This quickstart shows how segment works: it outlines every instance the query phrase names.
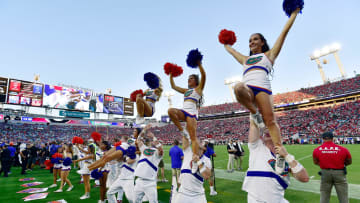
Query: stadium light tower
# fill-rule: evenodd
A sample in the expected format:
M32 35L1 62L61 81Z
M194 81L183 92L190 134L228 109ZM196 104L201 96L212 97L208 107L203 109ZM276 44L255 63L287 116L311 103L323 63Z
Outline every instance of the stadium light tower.
M334 55L336 62L341 73L342 78L344 78L346 77L346 73L342 64L339 57L337 52L341 49L341 45L338 43L332 43L334 44L323 47L321 50L315 50L311 56L310 55L311 60L315 60L316 64L317 63L320 74L324 83L328 82L327 81L325 74L321 65L320 58L327 55L332 54Z
M230 92L233 102L236 102L233 90L234 88L234 84L235 84L241 81L241 77L240 76L236 76L234 77L225 79L224 82L225 85L228 85Z
M112 89L111 88L107 88L105 92L107 92L105 93L111 95L112 91Z
M34 83L39 83L40 79L40 74L34 74Z
M173 91L168 91L163 94L168 98L169 108L172 108L172 102L171 97L175 95L175 92Z

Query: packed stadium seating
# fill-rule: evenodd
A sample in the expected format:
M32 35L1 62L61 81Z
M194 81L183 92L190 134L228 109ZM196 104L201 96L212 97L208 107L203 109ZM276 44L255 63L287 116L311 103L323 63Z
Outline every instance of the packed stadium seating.
M274 95L274 104L278 105L279 104L284 104L289 103L300 102L306 99L317 98L324 98L337 95L358 91L360 91L360 75L352 78L326 84L318 86L307 88L303 88L299 90L295 91L278 94ZM208 114L225 113L229 113L239 111L248 111L238 103L226 103L224 104L214 105L202 107L200 110L200 115Z
M286 139L295 136L310 138L318 138L324 131L333 130L336 136L347 137L360 136L360 101L358 101L333 105L324 107L315 107L305 110L296 110L280 112L276 114L281 130L282 136ZM3 141L24 142L24 141L31 142L43 143L55 141L62 142L70 142L73 136L80 136L86 139L92 131L99 131L106 139L112 141L122 135L130 135L133 129L129 128L109 127L80 126L70 125L57 125L31 124L17 122L15 123L1 124L1 137ZM213 120L207 120L198 122L198 127L197 131L199 139L204 139L209 135L213 136L217 143L223 143L230 139L235 139L246 140L249 126L249 120L248 116ZM164 126L152 128L152 132L161 140L166 144L171 144L175 138L180 140L181 136L176 127L172 123Z

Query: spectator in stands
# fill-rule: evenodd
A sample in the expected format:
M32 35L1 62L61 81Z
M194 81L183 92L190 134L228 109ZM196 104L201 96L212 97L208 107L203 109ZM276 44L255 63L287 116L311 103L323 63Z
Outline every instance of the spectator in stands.
M173 177L175 176L178 184L180 183L179 179L181 166L182 165L182 161L184 156L182 149L178 147L179 143L179 141L175 139L173 143L174 146L171 149L170 147L169 155L171 158L172 175Z
M228 154L229 156L227 168L227 172L233 172L234 170L234 159L236 150L233 143L231 139L230 139L228 144L227 147Z
M320 203L328 203L330 200L331 191L333 186L335 186L338 198L340 203L348 203L348 184L346 178L346 167L352 163L352 158L350 152L345 148L341 146L337 145L333 143L333 137L334 137L332 132L326 132L322 134L323 140L324 141L322 145L316 148L313 152L313 160L314 164L319 165L321 169L320 174L321 174L320 199Z

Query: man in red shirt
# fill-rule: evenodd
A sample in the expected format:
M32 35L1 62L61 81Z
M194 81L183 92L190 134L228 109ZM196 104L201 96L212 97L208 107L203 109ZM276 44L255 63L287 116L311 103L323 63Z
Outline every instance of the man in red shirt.
M313 158L314 164L319 165L321 169L321 183L320 190L321 194L320 199L320 203L328 203L330 200L330 196L333 184L334 185L337 193L338 198L340 203L348 203L348 184L346 178L346 170L345 166L350 165L352 161L351 155L348 149L333 143L333 132L326 132L322 134L323 141L324 141L322 145L316 148L313 152Z

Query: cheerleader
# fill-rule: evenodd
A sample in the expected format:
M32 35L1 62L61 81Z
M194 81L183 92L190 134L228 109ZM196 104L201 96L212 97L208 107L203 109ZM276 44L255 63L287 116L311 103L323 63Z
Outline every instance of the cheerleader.
M61 184L59 189L54 192L63 192L63 187L65 182L69 185L69 189L68 187L67 191L71 191L72 190L74 186L73 186L68 178L69 172L70 174L73 152L71 143L70 145L64 145L65 147L65 149L63 153L64 161L62 162L61 175Z
M178 92L184 95L183 109L170 108L168 111L168 114L171 120L177 127L184 137L190 137L192 143L192 147L194 154L199 154L199 142L197 138L196 134L198 115L198 111L202 103L203 90L205 85L206 78L206 74L200 60L198 60L197 63L201 76L201 80L198 75L194 74L190 75L188 79L188 88L183 88L176 86L173 77L173 73L170 73L170 83L172 88ZM185 131L180 122L181 121L186 121L186 129ZM192 166L194 172L197 168L196 163L194 162Z
M136 103L137 111L136 124L143 124L145 121L144 117L151 117L154 115L155 111L155 104L160 98L163 91L162 85L160 80L158 76L152 73L147 73L144 75L144 79L147 83L149 87L144 93L145 94L137 94L136 97ZM154 79L156 84L154 84L150 81L154 81ZM145 95L145 99L143 98Z
M82 199L86 199L90 198L90 171L88 168L88 166L94 162L95 158L95 148L93 144L89 144L91 145L88 145L88 151L83 150L79 144L78 146L79 150L84 152L86 157L73 161L76 162L84 161L83 165L82 163L82 168L78 171L77 172L83 177L85 193L84 195L79 198Z
M124 159L122 158L126 155L126 151L129 146L129 144L125 142L123 143L121 143L121 145L111 148L102 158L98 160L94 163L88 166L89 170L93 170L95 169L104 167L106 163L116 159ZM141 132L141 129L139 128L135 128L133 132L133 134L136 138Z
M270 134L275 146L282 146L281 139L280 129L275 118L273 106L273 100L271 86L269 76L272 74L274 62L279 54L286 37L296 18L301 8L298 8L291 13L290 17L273 47L270 49L264 36L259 33L252 34L249 40L250 56L246 56L238 52L227 43L224 43L225 48L244 68L243 78L241 82L235 85L234 91L238 102L247 108L250 112L250 118L259 128L263 128L266 126L269 130ZM284 170L285 164L284 158L277 155L276 164L276 172L280 174ZM221 38L221 32L219 38Z
M97 202L101 203L105 203L106 189L107 178L110 171L109 169L109 165L107 163L104 168L101 170L102 174L102 177L99 178L100 184L100 200ZM111 147L110 143L106 141L102 141L99 146L100 150L99 151L101 150L100 155L101 153L100 157L101 157L107 153L107 151L111 149Z
M53 184L49 186L49 188L53 188L57 186L56 181L57 183L58 173L60 178L61 176L61 172L62 164L60 162L61 157L62 159L63 147L61 147L61 146L57 148L57 153L56 153L53 155L52 156L51 162L54 164L53 169Z

